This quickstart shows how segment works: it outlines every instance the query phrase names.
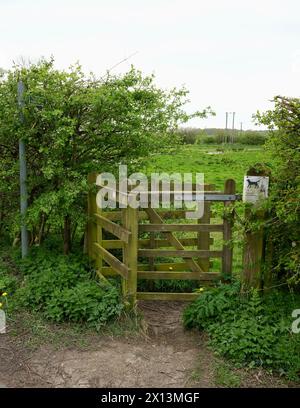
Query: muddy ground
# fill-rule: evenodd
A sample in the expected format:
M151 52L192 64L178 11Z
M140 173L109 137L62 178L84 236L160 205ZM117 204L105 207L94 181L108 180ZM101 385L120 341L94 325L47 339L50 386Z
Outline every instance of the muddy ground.
M175 302L141 302L139 305L143 318L139 332L127 335L88 335L84 342L84 347L76 342L69 341L55 342L46 336L41 344L33 346L28 339L29 334L9 325L7 334L0 335L0 387L265 387L288 387L287 383L262 371L232 370L213 355L207 346L207 338L197 331L184 331L181 321L183 304ZM38 326L35 331L39 337Z

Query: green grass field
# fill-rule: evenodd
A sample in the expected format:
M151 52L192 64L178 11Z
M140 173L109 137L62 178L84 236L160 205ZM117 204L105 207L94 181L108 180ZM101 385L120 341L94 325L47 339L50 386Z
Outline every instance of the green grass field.
M145 162L144 172L150 175L153 172L165 172L172 173L176 172L183 173L187 172L200 173L204 173L205 183L211 183L215 184L216 188L222 190L225 180L231 178L235 179L237 186L237 191L242 193L243 177L250 166L258 162L270 163L270 158L265 150L260 146L244 146L234 145L234 147L223 147L219 145L180 145L177 150L167 154L163 154L151 155L149 159Z

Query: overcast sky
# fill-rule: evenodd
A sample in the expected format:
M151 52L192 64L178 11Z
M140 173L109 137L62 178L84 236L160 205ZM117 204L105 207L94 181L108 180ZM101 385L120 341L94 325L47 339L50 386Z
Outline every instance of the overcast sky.
M9 68L14 60L19 60L21 55L34 61L40 57L54 55L58 68L66 68L79 59L85 71L92 71L98 76L123 59L135 53L129 60L117 66L112 72L125 72L132 64L146 73L155 73L158 85L167 88L184 85L190 90L189 112L211 105L218 115L206 120L194 120L191 125L203 127L225 127L225 111L236 111L236 127L253 128L251 116L257 109L263 110L271 106L269 100L277 94L300 97L300 0L249 0L245 1L227 0L41 0L0 0L0 67Z

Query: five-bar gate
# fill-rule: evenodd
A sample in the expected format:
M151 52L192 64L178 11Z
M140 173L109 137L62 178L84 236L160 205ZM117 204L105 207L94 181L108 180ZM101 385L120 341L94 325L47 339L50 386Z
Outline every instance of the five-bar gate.
M225 182L224 191L215 191L213 185L204 185L204 214L202 218L195 220L187 220L185 216L186 210L170 209L155 209L151 208L135 209L130 207L113 210L100 210L96 204L96 190L90 189L88 204L89 219L87 239L88 253L95 263L98 276L102 279L111 276L120 276L122 280L123 295L130 306L134 306L137 299L150 300L191 300L196 297L196 293L138 292L137 287L138 279L166 279L195 280L205 284L221 278L221 274L230 275L232 271L232 247L231 243L233 220L233 212L228 210L237 198L235 191L235 181L230 179ZM223 218L215 219L211 207L214 202L223 203L225 209ZM210 249L214 241L210 234L217 232L223 235L222 248L218 250ZM211 258L221 258L221 271L210 271ZM96 175L90 175L89 180L90 184L95 184ZM173 189L170 193L173 197L178 192Z

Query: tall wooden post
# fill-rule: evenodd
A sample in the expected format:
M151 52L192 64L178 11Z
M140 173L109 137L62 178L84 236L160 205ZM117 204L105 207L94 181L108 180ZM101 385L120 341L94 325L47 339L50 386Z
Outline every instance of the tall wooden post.
M129 268L128 279L122 279L122 286L123 294L128 304L128 309L134 309L136 304L137 280L138 247L138 209L134 209L129 206L122 210L122 218L124 227L130 231L130 235L128 243L124 243L123 258L123 263Z
M252 287L255 288L262 288L262 274L263 252L264 241L263 238L263 228L259 226L259 230L253 231L249 230L245 232L244 240L243 265L243 288L248 289ZM265 214L261 213L256 215L255 220L263 220ZM250 221L251 217L250 216L251 212L248 208L247 210L246 208L245 215Z
M255 212L251 211L254 205L249 203L245 211L245 219L249 222L255 221L256 226L255 230L251 230L251 227L246 230L244 238L243 265L242 282L243 280L243 289L256 288L263 288L263 274L264 252L264 234L263 221L265 217L265 211L262 209L257 209ZM263 165L258 163L247 171L247 176L270 176L270 172ZM271 280L269 276L267 280Z
M102 274L102 268L103 262L101 257L98 253L95 258L95 264L98 275L101 278L99 279L103 279L104 278ZM102 227L98 224L96 224L96 242L100 245L102 246L103 232L103 231ZM96 214L101 215L102 211L97 205L97 202L96 204Z
M223 239L224 241L223 247L222 270L223 275L232 275L232 261L233 259L232 238L233 214L225 214L224 221ZM225 183L224 190L224 194L235 194L236 190L236 182L232 179L228 179ZM228 209L228 207L232 206L232 201L224 201L224 210Z

